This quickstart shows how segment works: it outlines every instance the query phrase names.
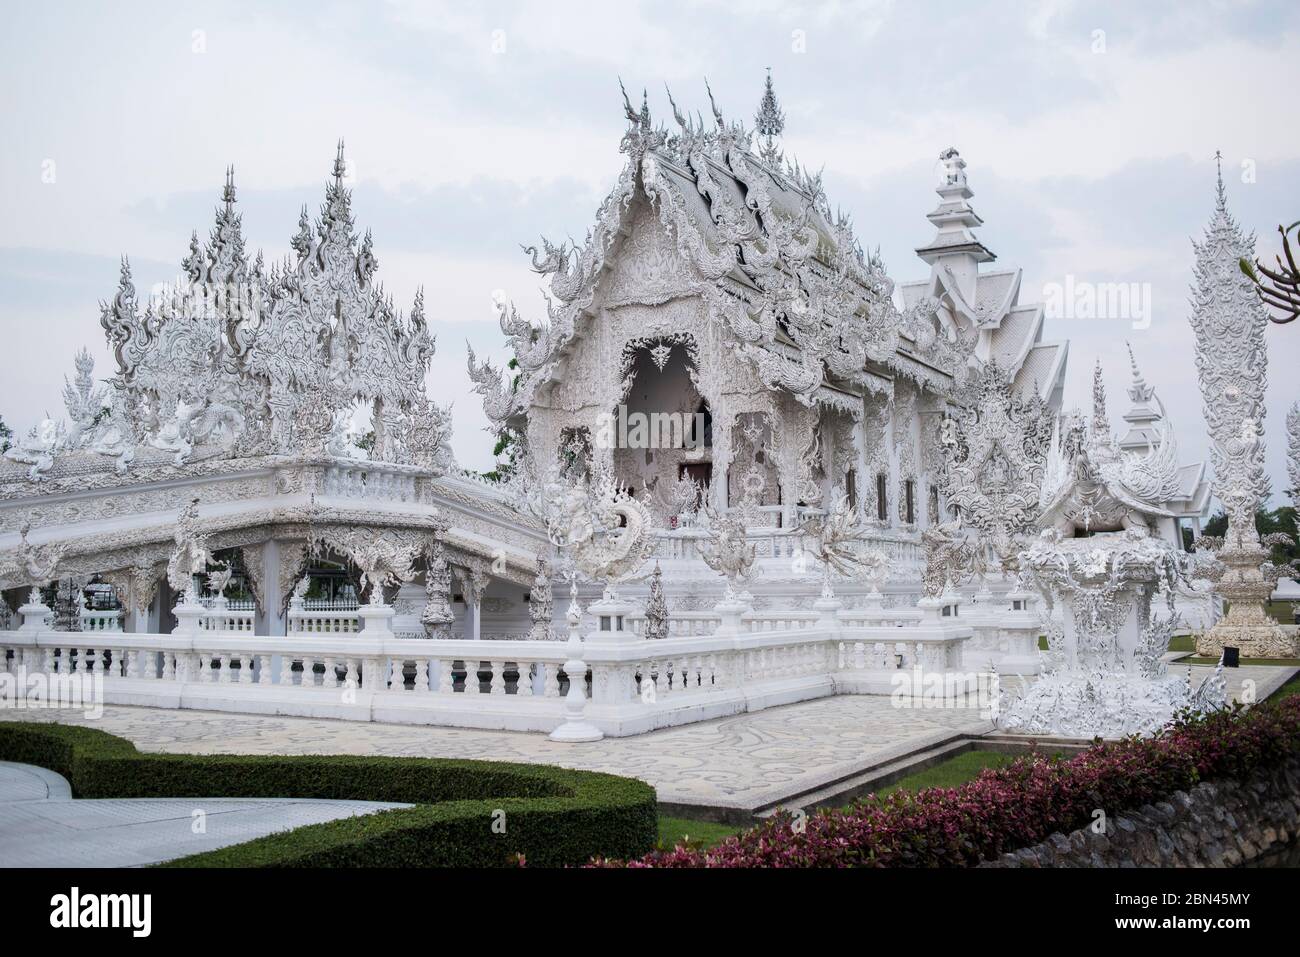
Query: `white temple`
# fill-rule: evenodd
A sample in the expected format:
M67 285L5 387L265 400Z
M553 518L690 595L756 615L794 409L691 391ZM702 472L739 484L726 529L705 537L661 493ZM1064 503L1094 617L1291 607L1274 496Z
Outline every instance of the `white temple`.
M495 431L514 445L500 482L461 470L448 453L450 416L427 398L424 382L433 348L421 291L405 314L383 293L371 234L356 235L341 143L318 219L302 210L290 260L269 266L246 252L230 173L206 244L193 235L177 288L140 306L125 258L117 291L100 316L118 367L100 386L84 353L66 390L67 422L43 422L0 462L0 579L17 631L0 632L0 667L106 675L119 701L555 732L562 740L589 740L833 693L891 694L899 672L923 671L957 695L977 671L1036 674L1040 616L1017 568L1016 545L1045 511L1086 528L1087 500L1040 500L1040 488L1069 488L1048 458L1066 370L1067 343L1045 341L1043 307L1020 302L1020 270L991 270L962 156L945 149L932 240L916 251L931 275L896 289L878 256L864 254L847 216L833 212L819 178L782 156L782 116L769 83L752 131L713 108L711 126L674 108L671 131L625 100L624 168L581 246L544 241L526 250L549 283L549 316L535 323L499 302L500 325L516 360L504 371L468 354L469 375ZM1107 503L1134 501L1144 529L1179 550L1184 526L1197 531L1207 498L1203 465L1180 467L1169 419L1134 365L1128 432L1115 443L1095 435L1091 454L1108 477ZM572 593L566 621L556 614L552 590L563 581ZM49 585L75 604L54 626ZM1109 430L1102 397L1092 425Z

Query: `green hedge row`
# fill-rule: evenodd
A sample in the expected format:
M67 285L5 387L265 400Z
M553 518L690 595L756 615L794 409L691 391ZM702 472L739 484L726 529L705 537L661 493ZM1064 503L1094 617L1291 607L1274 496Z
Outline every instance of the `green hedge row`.
M593 857L635 857L654 848L657 832L656 796L650 785L630 778L544 766L475 761L401 757L190 755L140 753L128 740L92 728L25 722L0 722L0 758L45 767L66 777L76 798L195 797L288 797L401 802L418 806L309 826L170 862L165 866L320 867L513 866L521 855L529 866L581 865ZM505 834L493 832L496 811L504 811Z

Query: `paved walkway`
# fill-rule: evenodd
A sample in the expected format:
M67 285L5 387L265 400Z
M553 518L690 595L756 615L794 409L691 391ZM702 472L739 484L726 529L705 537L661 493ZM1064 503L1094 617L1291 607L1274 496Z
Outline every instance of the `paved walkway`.
M132 740L141 750L184 753L309 754L365 754L465 758L548 764L627 775L645 780L656 788L661 802L743 809L762 807L964 733L982 734L993 728L975 709L896 709L885 696L836 696L634 736L583 744L556 744L542 734L429 727L106 705L99 720L87 720L80 711L13 711L13 718L89 725Z
M73 800L67 781L52 771L23 764L0 762L0 867L124 867L141 866L251 840L291 828L408 805L341 801L283 799L157 799Z
M547 764L633 776L653 785L663 803L749 812L860 774L866 770L962 736L988 734L994 728L978 709L910 709L893 707L889 697L841 695L627 737L584 744L559 744L535 733L442 728L277 716L106 706L99 720L90 721L79 711L16 711L2 717L89 725L126 738L145 751L188 753L307 754L361 754L463 758ZM1230 695L1240 696L1243 681L1252 680L1261 699L1293 673L1295 668L1253 666L1227 671ZM1190 666L1194 686L1212 671L1209 666ZM1172 664L1171 674L1186 667Z

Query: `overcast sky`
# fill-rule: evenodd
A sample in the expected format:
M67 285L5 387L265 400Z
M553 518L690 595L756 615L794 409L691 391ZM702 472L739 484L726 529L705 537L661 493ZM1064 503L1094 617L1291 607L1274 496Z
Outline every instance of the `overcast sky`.
M115 292L119 255L130 255L140 291L175 276L192 228L207 236L227 164L234 164L246 238L271 259L284 257L303 203L316 211L340 136L354 165L356 225L373 229L381 278L404 309L422 284L439 350L428 385L435 400L454 403L455 453L467 468L488 467L492 442L464 369L466 339L481 353L505 357L491 307L493 291L504 290L527 316L544 317L543 300L518 243L583 236L622 166L620 77L637 94L647 87L655 117L670 120L664 84L683 107L707 113L706 76L724 113L752 122L768 66L787 117L785 149L824 175L830 202L851 212L863 244L880 247L892 277L901 282L928 274L912 250L930 240L936 155L953 145L966 157L983 239L1003 265L1025 268L1022 300L1039 299L1049 283L1147 283L1153 308L1149 329L1116 319L1050 319L1045 337L1071 339L1066 405L1087 405L1093 361L1103 360L1114 420L1127 408L1127 340L1172 413L1186 460L1206 456L1187 315L1192 246L1213 212L1216 149L1222 150L1230 208L1272 260L1279 224L1300 219L1300 126L1290 114L1300 42L1300 4L1279 3L971 3L850 0L822 5L748 0L702 3L361 4L318 1L265 8L251 3L26 4L9 9L0 43L4 130L0 148L0 310L5 355L0 414L17 432L63 410L59 391L77 348L89 344L102 377L114 371L98 323L98 302ZM1284 411L1300 397L1299 323L1269 329L1268 463L1278 505L1285 484Z

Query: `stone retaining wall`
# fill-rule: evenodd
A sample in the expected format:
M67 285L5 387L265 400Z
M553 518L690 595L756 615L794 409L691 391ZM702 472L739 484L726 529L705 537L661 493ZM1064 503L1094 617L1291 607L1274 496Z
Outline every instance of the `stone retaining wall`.
M1294 759L1269 773L1260 773L1245 782L1229 781L1205 782L1187 791L1177 791L1167 800L1107 818L1105 833L1097 834L1088 826L1066 835L1058 831L1043 843L1013 852L980 866L989 867L1201 867L1284 866L1296 860L1300 841L1300 759Z

